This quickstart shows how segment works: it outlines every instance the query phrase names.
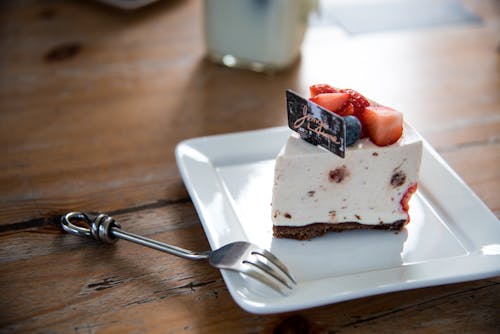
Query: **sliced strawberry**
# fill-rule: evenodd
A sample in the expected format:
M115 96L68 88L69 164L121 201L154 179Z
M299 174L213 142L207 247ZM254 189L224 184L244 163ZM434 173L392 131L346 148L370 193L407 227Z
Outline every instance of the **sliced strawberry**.
M341 116L346 116L343 112L349 99L349 94L345 93L321 93L317 95L310 98L311 101L315 103L328 110L338 114ZM352 108L346 111L352 113L352 112Z
M336 110L335 113L341 116L349 116L354 114L354 108L352 104L349 101L345 103L344 106L339 109Z
M338 92L347 93L351 96L350 97L349 101L353 106L353 115L359 119L361 119L361 115L366 107L370 105L370 102L362 95L356 91L352 89L342 89Z
M324 93L336 93L339 91L338 90L331 86L327 84L316 84L309 87L310 92L310 96L313 97L319 94Z
M403 116L401 112L384 106L367 106L361 116L361 121L364 132L371 140L374 143L379 146L385 146L393 144L401 137L403 129Z

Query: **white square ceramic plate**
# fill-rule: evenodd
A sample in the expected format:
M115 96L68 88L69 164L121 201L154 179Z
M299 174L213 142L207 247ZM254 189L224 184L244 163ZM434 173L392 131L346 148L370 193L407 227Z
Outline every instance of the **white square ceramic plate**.
M249 312L263 314L298 310L366 296L402 290L484 278L500 275L500 223L494 215L443 160L427 142L424 146L418 192L410 202L411 222L404 231L397 234L385 231L354 231L330 234L308 241L277 239L272 236L271 201L274 166L274 159L290 134L290 129L283 127L255 131L190 139L179 144L176 149L178 167L198 213L212 249L237 240L246 240L269 250L279 257L289 268L299 283L286 297L241 274L222 270L222 275L232 296L241 307Z

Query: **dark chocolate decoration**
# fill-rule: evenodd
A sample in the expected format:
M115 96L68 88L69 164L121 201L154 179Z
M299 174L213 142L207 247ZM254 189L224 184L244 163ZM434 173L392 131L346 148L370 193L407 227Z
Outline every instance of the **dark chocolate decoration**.
M302 139L314 145L319 145L327 149L333 153L343 158L345 155L345 124L343 118L331 112L312 102L301 97L292 91L287 89L286 93L288 120L289 127L300 135Z

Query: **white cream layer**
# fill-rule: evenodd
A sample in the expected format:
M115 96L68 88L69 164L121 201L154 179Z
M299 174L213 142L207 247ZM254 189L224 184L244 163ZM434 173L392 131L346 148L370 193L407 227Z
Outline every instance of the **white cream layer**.
M344 160L321 147L312 145L301 139L295 134L289 138L276 160L272 201L272 216L274 225L302 226L314 223L331 223L354 222L371 225L405 220L409 217L402 209L400 201L409 186L417 182L422 152L422 139L410 126L405 124L403 135L395 144L383 147L376 146L367 138L359 140L354 146L348 148ZM399 173L399 178L394 176Z

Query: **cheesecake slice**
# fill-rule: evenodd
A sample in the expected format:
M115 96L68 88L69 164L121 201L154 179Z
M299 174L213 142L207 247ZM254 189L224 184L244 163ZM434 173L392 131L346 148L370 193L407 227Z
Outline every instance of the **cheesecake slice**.
M417 187L418 175L422 153L422 138L408 125L404 123L402 135L395 143L380 147L367 137L360 139L346 149L344 159L321 147L310 144L302 139L295 133L290 136L276 159L272 200L273 236L297 239L310 239L330 231L340 231L358 229L371 229L400 230L410 221L408 202Z

